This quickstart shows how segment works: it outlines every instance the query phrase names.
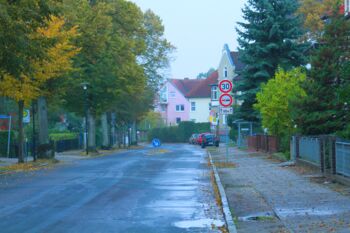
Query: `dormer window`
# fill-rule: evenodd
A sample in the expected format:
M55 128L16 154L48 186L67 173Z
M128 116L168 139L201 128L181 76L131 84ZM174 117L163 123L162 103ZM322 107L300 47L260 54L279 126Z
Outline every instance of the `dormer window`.
M227 66L226 68L225 66L224 71L224 77L227 78L228 76Z

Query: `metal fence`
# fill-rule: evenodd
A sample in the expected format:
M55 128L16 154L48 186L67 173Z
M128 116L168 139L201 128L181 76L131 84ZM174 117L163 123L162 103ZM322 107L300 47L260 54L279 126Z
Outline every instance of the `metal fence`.
M316 165L319 166L321 165L321 153L320 149L321 149L320 143L320 139L315 137L300 137L299 140L299 152L298 157L303 160Z
M81 143L79 139L80 138L75 138L77 139L63 140L55 141L55 151L57 152L61 152L71 150L81 149Z
M248 138L248 148L251 150L261 151L273 153L277 152L279 149L279 141L277 137L273 136L266 135L260 134L256 134L258 135L250 136Z
M336 173L346 176L349 176L350 178L350 143L348 142L336 141L336 150L335 148L336 154Z

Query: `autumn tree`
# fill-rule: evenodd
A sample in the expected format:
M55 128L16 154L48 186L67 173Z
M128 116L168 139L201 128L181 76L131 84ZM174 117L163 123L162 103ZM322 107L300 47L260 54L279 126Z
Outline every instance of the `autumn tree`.
M40 86L44 81L34 76L36 62L44 60L46 55L45 50L50 47L50 42L43 37L37 36L37 29L45 25L45 23L50 13L48 2L37 0L9 1L1 0L0 3L0 64L0 95L8 97L12 99L18 103L18 127L19 131L18 140L19 148L18 160L20 163L24 161L23 152L24 133L22 120L23 116L24 105L29 103L39 95L40 91Z
M288 71L281 69L277 70L276 75L265 84L262 84L261 91L257 93L257 102L253 107L258 110L261 116L263 127L268 129L269 134L277 136L280 138L284 138L288 142L290 137L295 129L295 123L292 116L292 107L293 109L292 101L305 97L306 93L302 87L302 83L306 80L306 73L299 68Z
M303 25L305 30L305 34L302 39L306 40L317 41L321 36L324 30L325 24L325 17L327 17L327 14L331 13L335 5L341 6L340 5L344 0L323 0L319 1L311 0L301 0L298 12L303 18Z
M65 21L63 17L51 16L47 23L47 27L41 28L38 29L38 36L40 36L54 41L53 45L46 51L47 57L45 60L38 62L34 65L35 72L34 76L44 81L44 85L41 88L41 95L38 99L38 108L39 130L39 144L44 144L49 143L47 110L47 102L46 97L51 97L61 89L58 88L52 89L52 84L55 79L65 77L63 76L74 70L72 59L81 50L75 46L72 41L78 36L77 27L75 26L68 28L65 27Z

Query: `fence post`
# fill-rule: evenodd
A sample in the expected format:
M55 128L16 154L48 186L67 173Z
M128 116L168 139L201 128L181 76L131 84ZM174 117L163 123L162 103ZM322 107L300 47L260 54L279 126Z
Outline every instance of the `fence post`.
M324 155L325 150L323 149L325 149L324 146L325 142L324 144L324 138L322 137L317 138L319 139L319 144L320 152L319 157L320 155L320 168L322 173L326 172L325 171L325 155L324 157L325 153Z
M337 173L336 168L336 138L333 136L334 137L330 137L330 150L331 166L331 171L334 176Z
M300 158L300 153L299 144L300 136L295 136L295 151L296 159Z

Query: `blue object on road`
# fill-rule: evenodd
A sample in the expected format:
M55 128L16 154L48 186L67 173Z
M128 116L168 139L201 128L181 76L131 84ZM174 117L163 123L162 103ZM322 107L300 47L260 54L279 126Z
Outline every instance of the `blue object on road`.
M153 147L157 147L161 146L161 143L159 139L155 138L152 140L152 143Z

